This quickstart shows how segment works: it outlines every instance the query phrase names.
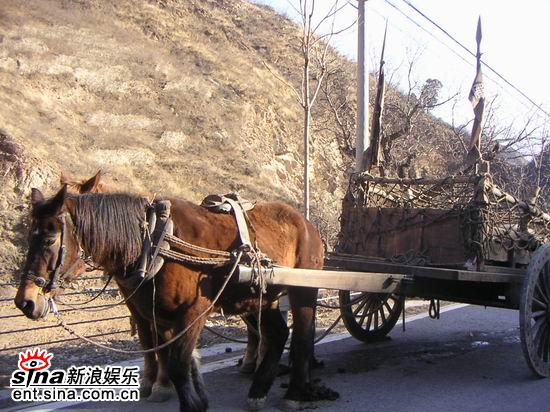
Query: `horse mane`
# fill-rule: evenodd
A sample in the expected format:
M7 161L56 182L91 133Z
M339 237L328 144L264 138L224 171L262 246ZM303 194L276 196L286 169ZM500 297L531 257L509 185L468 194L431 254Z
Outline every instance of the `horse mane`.
M143 236L142 229L148 200L142 197L125 193L90 193L75 196L76 202L74 221L76 235L87 254L91 255L95 263L105 267L112 267L116 265L128 266L137 260L141 253Z

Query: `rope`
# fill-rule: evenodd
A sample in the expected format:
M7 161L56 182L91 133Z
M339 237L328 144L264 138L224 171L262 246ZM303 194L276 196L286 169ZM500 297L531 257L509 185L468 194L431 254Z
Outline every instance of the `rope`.
M491 174L480 174L469 177L463 176L449 176L443 179L395 179L369 176L363 174L358 181L351 179L342 218L342 229L339 235L337 250L353 253L362 250L372 250L376 238L398 236L410 228L437 228L440 223L445 221L458 222L460 233L457 237L457 246L462 246L471 259L475 257L478 264L495 256L495 248L504 252L525 250L529 254L541 244L550 240L550 215L540 208L533 206L536 202L536 197L528 201L521 201L519 196L510 194L494 185ZM403 255L392 257L401 264L423 265L431 263L425 260L433 251L416 251L419 255L415 256L402 250ZM362 224L367 215L374 219L369 229ZM399 213L385 211L386 208L399 209ZM383 251L384 257L391 258L390 251ZM372 211L376 209L380 211L377 215ZM429 214L426 210L437 210ZM459 244L460 240L464 241L463 245ZM396 218L390 221L390 217Z
M314 344L316 344L326 337L337 324L338 324L342 317L342 315L339 315L338 317L326 331L316 339L314 340Z
M71 309L75 309L86 311L92 311L97 312L112 309L112 308L120 305L125 304L135 295L142 285L146 282L147 278L145 276L140 282L136 288L132 291L128 297L124 298L119 301L112 304L107 304L100 308L94 307L90 308L82 307L74 307ZM72 305L61 302L58 302L61 304L70 307Z
M139 350L127 350L115 348L106 345L92 340L84 336L69 328L63 321L57 310L54 312L57 316L59 324L61 327L71 334L93 345L113 352L129 354L143 354L156 352L167 347L182 337L186 333L201 319L209 313L215 305L218 300L225 289L236 270L241 259L243 252L239 251L236 259L232 267L221 288L209 306L186 327L171 339L162 344L149 349Z
M418 253L412 248L403 254L394 255L389 259L391 263L396 263L404 265L419 266L427 266L429 259L426 255L428 251L427 249Z
M440 300L438 299L433 299L433 297L430 301L429 308L429 317L432 319L440 319Z
M83 306L89 303L90 303L99 297L106 289L113 277L113 276L114 275L110 274L105 284L101 290L94 296L90 299L84 302L79 302L75 304L71 304L64 302L60 299L56 299L59 304L69 307L73 309L80 309L80 306Z
M215 250L191 244L173 235L165 234L165 240L175 245L183 247L193 251L214 255L226 257L230 257L232 253L225 251Z
M231 259L229 257L219 258L206 258L187 255L183 253L160 247L158 247L159 252L158 255L172 260L178 263L183 263L199 265L204 265L215 266L224 265L229 263Z
M205 329L211 333L219 337L231 342L247 344L248 341L232 338L215 331L212 328L205 326ZM328 335L334 328L338 324L342 317L340 314L337 319L318 337L314 340L314 344L318 343ZM254 328L253 332L257 334L259 332ZM290 348L289 346L285 346L285 349L289 350ZM260 347L260 343L258 346ZM248 326L248 322L247 323Z
M210 327L206 326L203 328L205 329L212 334L232 342L239 343L247 344L249 342L248 341L232 338L216 331Z

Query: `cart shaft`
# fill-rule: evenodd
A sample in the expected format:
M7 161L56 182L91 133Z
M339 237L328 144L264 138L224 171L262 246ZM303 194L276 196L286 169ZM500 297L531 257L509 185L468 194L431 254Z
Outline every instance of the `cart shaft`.
M359 291L379 293L391 293L396 291L407 275L369 272L344 271L313 269L301 269L277 266L267 270L266 277L267 283L273 285L292 286ZM237 276L237 282L242 283L250 282L253 276L253 269L247 266L239 265Z

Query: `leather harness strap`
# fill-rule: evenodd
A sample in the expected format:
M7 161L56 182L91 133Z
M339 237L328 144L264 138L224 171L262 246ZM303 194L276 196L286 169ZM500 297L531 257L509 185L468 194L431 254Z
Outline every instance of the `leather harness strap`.
M246 216L245 215L246 211L251 210L255 205L247 200L241 199L239 195L235 193L230 193L223 195L209 195L202 200L201 206L216 213L233 213L236 221L241 242L241 248L246 251L252 251L252 246L249 233Z
M225 201L231 205L234 216L237 224L239 235L241 242L241 248L246 251L252 250L252 247L248 227L244 213L243 209L240 202L232 199L226 196Z

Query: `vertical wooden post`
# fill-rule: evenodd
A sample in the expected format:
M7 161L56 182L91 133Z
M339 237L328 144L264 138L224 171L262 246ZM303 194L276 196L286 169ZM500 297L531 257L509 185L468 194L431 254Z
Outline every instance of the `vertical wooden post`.
M369 146L368 126L369 94L369 78L367 53L366 22L365 4L367 0L358 0L358 42L357 65L357 80L358 84L357 95L357 120L356 143L356 172L362 172L364 168L364 162L365 152Z

